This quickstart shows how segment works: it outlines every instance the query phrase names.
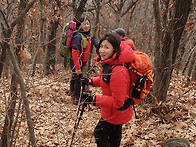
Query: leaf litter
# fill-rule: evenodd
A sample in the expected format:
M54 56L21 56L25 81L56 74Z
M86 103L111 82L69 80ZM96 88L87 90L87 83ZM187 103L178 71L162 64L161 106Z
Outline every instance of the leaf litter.
M194 80L189 81L185 76L173 74L167 94L167 99L164 103L156 104L158 105L144 103L142 104L136 105L136 109L139 119L137 119L133 116L132 120L123 125L123 131L121 143L121 147L161 147L163 140L177 137L186 138L190 143L192 147L196 146L196 114L196 81ZM69 81L71 74L69 71L62 70L52 75L44 77L40 73L36 73L35 77L30 78L27 89L27 96L29 103L32 119L34 123L34 129L38 147L61 146L65 147L70 145L75 123L77 120L77 115L78 105L73 104L72 98L69 94ZM92 106L88 106L84 112L76 133L72 146L77 147L95 147L96 145L93 135L94 129L100 118L99 108ZM22 107L16 128L14 141L16 146L27 146L29 143L29 137L24 108ZM0 91L0 129L1 127L0 134L1 136L5 114L5 108L8 103L9 87L9 80L1 78ZM100 88L89 88L92 94L101 94ZM18 98L17 103L20 102Z

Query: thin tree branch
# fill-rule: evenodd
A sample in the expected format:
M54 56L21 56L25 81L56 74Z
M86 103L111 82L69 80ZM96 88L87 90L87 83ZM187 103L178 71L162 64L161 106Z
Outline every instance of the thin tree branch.
M14 67L14 72L15 70L17 77L18 75L19 81L21 92L21 97L23 100L23 104L24 102L26 116L28 128L29 130L31 145L33 146L36 146L36 141L34 131L33 123L31 117L31 115L29 107L29 103L26 96L26 89L24 81L22 77L22 74L21 74L19 66L14 54L13 46L11 44L10 47L8 51L9 51L10 58Z
M136 3L140 0L137 0L131 4L122 14L121 17L122 17L126 14L127 14L128 11L135 5L136 5Z
M2 19L0 19L4 26L7 26L5 27L9 28L9 26L6 18L3 12L1 5L0 6L0 18Z
M31 0L27 6L26 7L17 18L13 21L12 22L10 26L12 27L12 30L14 26L19 22L21 18L25 16L25 14L29 11L30 7L31 9L33 5L37 0Z

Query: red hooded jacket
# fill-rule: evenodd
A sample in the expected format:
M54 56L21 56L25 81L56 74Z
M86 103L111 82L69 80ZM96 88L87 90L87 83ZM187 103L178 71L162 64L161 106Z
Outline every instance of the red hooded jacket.
M132 62L134 58L133 51L126 43L121 43L120 45L121 49L121 53L118 59L114 60L116 56L116 54L113 55L112 58L102 61L98 61L99 57L95 57L95 60L101 64L103 67L105 64L114 65L120 65L118 66L114 66L114 67L111 72L110 80L109 84L103 82L102 78L103 68L100 72L100 76L92 78L94 88L95 87L101 87L102 91L102 95L96 95L96 106L100 107L101 109L101 117L106 121L112 124L122 124L126 123L130 120L131 120L133 114L133 110L132 105L127 109L122 111L116 110L121 107L122 107L129 94L130 89L130 78L129 73L126 67L121 65L127 62Z
M128 44L132 49L132 50L136 50L135 44L134 44L133 40L132 40L125 36L126 37L121 38L121 42L124 42Z

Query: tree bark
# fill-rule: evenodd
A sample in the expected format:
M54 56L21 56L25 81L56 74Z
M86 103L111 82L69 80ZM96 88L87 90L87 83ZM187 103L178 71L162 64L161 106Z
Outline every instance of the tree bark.
M6 146L7 147L11 146L12 143L10 141L10 135L13 122L14 115L16 103L17 97L17 84L18 84L17 80L17 76L14 74L12 75L11 86L11 90L9 100L8 107L6 109L7 114L6 112L5 122L4 125L1 139L2 143L1 142L2 146Z
M36 143L34 132L33 123L31 119L31 117L28 100L27 101L26 95L26 91L24 82L21 74L20 71L18 63L15 57L14 50L12 44L9 45L10 38L12 34L13 28L14 30L15 25L19 23L28 11L33 5L36 1L37 0L31 0L22 12L12 21L10 25L9 25L8 21L5 16L2 8L0 4L0 16L1 24L3 35L3 41L2 46L3 50L8 50L14 69L15 73L19 79L20 86L21 92L21 98L23 99L23 103L24 103L28 127L30 136L30 141L33 147ZM8 140L5 142L4 141L3 137L5 137L3 134L2 137L1 143L2 145L5 143L8 145L7 142ZM10 114L13 113L13 109L10 109ZM9 120L8 125L8 126L11 125ZM12 88L16 88L17 87L13 86ZM13 105L16 103L12 103ZM14 84L15 85L14 81L16 80L13 81ZM6 123L5 126L7 125ZM10 138L6 138L8 139ZM6 135L7 137L7 134Z
M174 11L175 16L174 19L174 48L172 59L172 63L174 64L176 60L176 57L179 46L183 31L184 31L185 25L187 21L191 8L192 2L192 0L185 0L187 1L181 0L175 0L174 5L175 8Z
M85 10L85 7L87 0L81 0L79 5L76 11L75 18L78 19L80 18Z
M160 25L162 24L160 14L159 5L159 0L154 0L153 3L154 12L155 20L155 25L156 29L155 36L155 62L154 91L155 95L158 101L165 101L167 96L167 92L174 67L173 65L174 65L176 61L176 57L178 50L180 42L181 37L185 27L189 13L191 8L192 0L182 1L184 0L178 0L174 1L174 8L169 11L168 11L170 18L169 17L167 22L164 18L164 23L168 23L163 26Z
M185 75L185 73L191 60L192 54L194 53L194 49L195 48L191 49L187 58L186 63L182 72L183 75Z
M2 74L3 73L3 69L6 57L6 50L3 44L1 46L2 52L0 58L0 78Z
M195 81L196 79L196 63L195 61L192 73L192 77ZM196 56L195 54L194 61L196 60Z
M49 42L46 50L45 51L45 65L44 69L45 67L44 71L45 75L47 75L53 73L55 69L55 57L56 41L56 33L58 25L59 22L57 21L52 21L51 24L51 29L49 37Z
M43 37L43 33L44 23L46 19L44 18L43 17L43 7L42 0L40 0L40 13L41 17L40 15L41 22L39 23L41 23L39 33L39 40L37 46L36 52L33 59L32 66L32 75L30 70L31 77L32 76L36 75L35 74L36 67L37 57L39 56L39 52L40 48L43 48L43 44L42 41Z
M95 25L93 36L94 37L95 37L97 32L99 22L99 18L101 6L101 2L98 0L96 0L96 11L95 9L96 14L95 19L96 19L95 22L94 26ZM89 57L87 71L90 71L89 70L91 66L92 54L93 56L92 52L93 54L93 46L92 44ZM87 73L87 77L89 77L89 72L88 72Z
M23 99L23 103L25 108L25 112L27 121L28 128L30 136L30 141L32 146L35 146L36 145L36 141L34 131L33 123L31 117L31 113L29 108L29 104L28 100L26 96L26 89L24 81L19 68L17 61L14 55L14 51L12 45L9 49L9 52L12 63L14 67L14 71L15 71L18 78L19 78L19 82L21 91L21 98Z
M193 71L195 63L196 63L195 61L196 57L196 51L194 51L191 62L190 63L188 71L188 76L191 77L193 73L192 71Z
M12 76L11 85L11 89L9 101L7 110L5 122L2 134L2 145L5 146L11 146L12 142L10 142L10 135L14 117L16 102L17 99L18 79L15 73L13 73ZM20 57L19 53L22 45L23 39L24 21L25 20L23 16L17 25L17 30L15 42L16 44L15 52L17 57L17 61L19 64L20 66ZM19 13L25 8L26 4L27 3L23 0L21 0L19 6L18 11Z

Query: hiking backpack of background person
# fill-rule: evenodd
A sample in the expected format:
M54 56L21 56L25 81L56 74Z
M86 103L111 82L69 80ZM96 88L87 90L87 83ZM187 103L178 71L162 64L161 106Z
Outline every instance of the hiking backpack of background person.
M72 21L69 21L69 22L65 24L62 31L62 35L60 43L59 52L59 54L63 57L67 57L71 56L71 47L73 35L76 31L77 33L76 26L76 22ZM87 39L86 38L81 32L80 34L82 38L82 43L81 41L82 48L86 48Z
M75 30L76 26L76 22L72 21L69 21L69 22L65 24L62 30L62 36L60 42L59 53L62 57L66 57L71 56L71 51L70 47L71 45L73 34Z

